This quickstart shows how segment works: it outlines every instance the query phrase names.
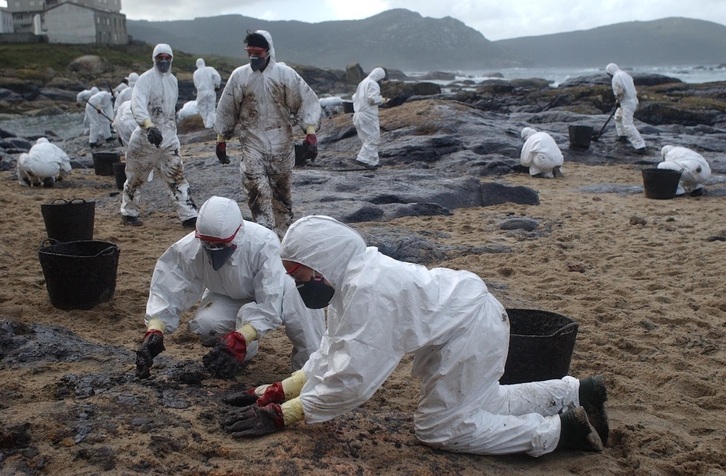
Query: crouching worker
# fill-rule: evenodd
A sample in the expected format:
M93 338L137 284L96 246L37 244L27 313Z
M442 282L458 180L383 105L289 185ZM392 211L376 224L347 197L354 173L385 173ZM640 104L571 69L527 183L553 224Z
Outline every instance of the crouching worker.
M521 137L525 142L522 149L520 157L520 163L522 166L529 167L529 172L532 177L556 178L564 176L561 170L564 160L563 154L552 137L546 132L539 132L534 129L529 127L524 127L521 132Z
M300 369L312 352L318 348L324 329L324 311L306 308L292 278L286 274L279 257L279 240L274 232L258 224L243 220L238 204L230 199L214 196L204 203L200 209L195 232L191 232L168 248L158 260L152 277L145 319L147 329L136 359L138 378L148 378L155 357L164 350L164 335L172 333L179 327L180 315L201 299L196 315L188 324L188 330L206 340L216 340L214 348L203 357L203 363L213 376L232 379L257 352L259 339L272 330L284 325L286 334L293 346L292 370Z
M234 437L258 436L278 431L304 419L307 424L324 422L357 408L373 396L408 352L414 355L412 374L421 380L418 407L414 413L415 435L424 444L443 450L484 455L524 453L537 457L560 448L600 451L608 436L608 422L604 405L607 396L602 376L580 380L567 376L561 379L510 385L499 385L508 352L509 322L505 308L489 293L484 282L471 272L439 268L434 269L393 259L366 245L357 231L327 216L308 216L291 225L282 242L281 255L286 270L296 280L301 297L311 308L328 304L327 329L319 349L313 353L303 369L280 382L224 397L225 403L246 407L232 409L221 424Z
M47 188L53 187L56 182L62 180L69 175L72 169L70 159L66 153L57 146L49 142L47 138L40 137L27 153L20 154L17 163L17 173L18 181L21 185L28 186L42 186Z
M668 169L676 171L681 171L681 177L677 188L676 195L679 196L687 194L694 197L703 195L704 189L703 185L711 176L711 169L709 164L705 158L700 154L688 148L679 146L665 145L661 150L663 162L659 163L657 168L662 169Z

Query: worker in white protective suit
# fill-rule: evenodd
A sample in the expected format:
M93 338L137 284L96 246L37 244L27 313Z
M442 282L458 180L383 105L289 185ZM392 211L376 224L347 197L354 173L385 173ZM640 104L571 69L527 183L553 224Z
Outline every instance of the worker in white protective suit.
M133 89L139 77L137 73L133 72L128 75L128 86L120 91L116 96L114 103L114 114L118 114L118 110L123 103L130 101L132 95Z
M121 104L115 116L114 121L112 124L118 135L119 140L124 148L127 148L132 134L138 126L133 116L131 108L131 101L126 101Z
M221 164L229 164L229 158L226 153L226 143L231 137L236 126L240 125L240 141L242 148L241 172L248 202L254 221L275 231L281 239L292 221L293 213L291 189L293 168L295 164L294 133L290 118L294 116L305 133L303 160L314 160L317 155L317 142L316 129L320 123L321 109L317 95L295 70L282 63L277 63L271 35L267 31L259 30L247 35L244 40L250 63L234 70L226 84L218 104L215 128L217 134L216 154Z
M295 280L304 303L313 309L327 305L327 328L318 351L313 354L303 368L285 380L244 392L227 395L224 403L247 407L226 417L221 425L234 437L258 436L277 431L303 419L308 423L325 422L363 405L380 388L406 354L414 354L412 374L421 380L418 407L414 415L416 437L423 443L438 449L486 455L518 453L540 456L561 447L600 451L609 431L604 402L608 399L602 376L579 380L572 377L512 385L500 385L508 352L509 322L505 309L488 291L484 282L472 272L422 266L393 259L366 245L358 232L328 216L307 216L293 223L282 241L281 256L286 270ZM252 405L251 392L259 398Z
M629 141L638 154L645 154L647 150L645 142L633 122L634 114L639 103L633 79L628 73L622 70L615 63L611 63L606 66L606 72L611 78L612 89L615 96L616 104L618 108L614 116L614 119L618 140L622 142Z
M291 365L294 370L300 369L319 345L325 327L323 310L306 309L291 277L287 276L279 258L279 241L274 232L253 222L244 221L237 202L213 195L200 209L196 230L173 244L158 260L152 277L145 319L147 330L137 356L137 375L148 378L153 359L163 348L163 335L172 333L178 328L181 315L201 299L194 317L188 324L188 329L203 338L215 336L216 345L203 359L204 365L214 376L231 379L258 351L258 340L270 331L284 325L285 331L293 346Z
M196 90L196 100L199 111L204 123L204 128L213 128L216 120L216 101L217 103L216 90L221 86L221 76L214 67L206 66L203 58L196 59L196 69L193 75L193 80Z
M86 107L87 103L91 96L95 94L99 91L97 87L92 87L91 89L87 89L82 91L77 94L77 107L84 107L83 130L83 135L88 134L90 130L90 116Z
M111 123L114 117L113 106L113 99L111 93L107 91L98 91L90 97L86 103L86 116L89 122L89 144L92 149L100 146L99 141L111 142L113 139L111 129Z
M704 192L703 184L711 177L711 169L707 160L700 154L688 148L679 146L666 145L661 148L661 154L664 161L658 164L658 169L668 169L677 171L681 171L681 175L678 187L676 193L677 196L687 194L691 196L701 196Z
M373 69L367 77L360 82L352 98L354 111L353 122L359 138L362 142L362 146L355 160L367 168L374 169L379 165L378 149L380 142L379 111L378 106L388 101L381 96L379 83L385 78L386 73L382 68L378 67Z
M152 55L154 66L141 75L133 88L131 103L131 110L137 125L129 140L126 156L126 181L123 188L121 208L122 222L127 225L138 226L144 224L140 218L140 188L155 169L167 185L178 216L184 228L195 228L197 208L189 194L189 185L184 176L183 163L179 153L180 143L176 133L176 106L178 95L178 83L176 78L171 72L173 53L171 47L167 44L160 43L155 46Z
M40 137L27 153L20 154L17 161L17 171L18 181L21 185L28 186L35 186L52 187L56 182L64 179L72 170L70 159L66 153L57 146L49 142L47 138Z
M338 113L342 110L343 104L342 98L335 96L331 96L329 97L324 97L319 99L321 110L324 116L328 118Z
M561 169L564 162L563 154L552 137L548 133L541 131L537 131L530 127L524 127L521 132L521 137L525 142L522 148L520 156L520 164L529 168L529 172L531 176L536 177L555 178L564 176Z

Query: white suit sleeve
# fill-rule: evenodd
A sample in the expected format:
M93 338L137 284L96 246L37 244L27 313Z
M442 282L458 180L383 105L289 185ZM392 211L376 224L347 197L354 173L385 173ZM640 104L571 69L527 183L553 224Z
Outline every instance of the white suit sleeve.
M151 319L159 319L165 323L165 332L172 333L178 328L180 320L180 314L191 308L201 297L204 290L204 285L201 277L196 274L194 262L197 253L191 252L195 245L193 236L187 236L170 247L158 260L152 276L149 295L147 303L145 321L147 325Z
M236 328L240 328L245 324L250 324L258 332L258 337L263 337L267 332L282 326L282 306L285 272L279 257L279 245L274 237L265 242L262 249L255 251L258 258L257 269L253 279L254 299L255 300L242 306L238 313Z
M136 123L144 128L144 123L151 120L148 109L150 89L153 86L147 76L144 73L139 79L133 89L131 100L131 108L133 117Z
M312 354L303 369L308 377L300 396L307 423L313 423L327 421L358 407L370 399L392 373L405 354L399 334L392 328L381 328L381 323L388 322L395 328L395 323L379 318L390 313L387 306L395 305L389 301L377 299L370 294L358 293L346 307L345 315L331 318L329 309L329 330L323 337L320 349ZM376 319L369 319L368 316L380 316Z
M380 88L378 83L370 79L366 85L366 96L367 100L370 105L379 105L384 102L382 97L380 93Z
M317 129L320 123L322 110L319 99L312 89L297 72L288 67L288 77L286 82L289 86L287 90L286 103L289 108L299 119L299 120L304 131L309 125Z
M227 82L219 100L217 107L215 127L215 131L225 139L230 139L234 132L235 127L238 121L242 102L244 99L244 89L242 83L242 77L245 76L241 67L234 70Z

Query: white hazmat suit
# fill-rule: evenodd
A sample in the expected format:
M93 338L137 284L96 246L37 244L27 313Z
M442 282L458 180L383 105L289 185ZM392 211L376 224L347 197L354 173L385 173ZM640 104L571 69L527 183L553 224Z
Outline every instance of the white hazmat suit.
M645 142L635 126L633 120L635 112L639 103L636 91L632 77L626 72L621 70L615 63L609 63L606 68L606 73L612 77L611 81L612 89L619 107L614 116L614 120L618 137L627 137L631 145L637 150L646 148Z
M355 93L352 98L354 110L353 123L356 128L358 136L362 142L362 146L357 156L356 160L368 166L374 167L379 164L378 148L380 143L379 110L378 106L387 101L381 96L379 82L385 78L385 71L378 67L373 69L367 77L360 82Z
M221 76L214 67L206 66L203 58L196 59L196 69L193 75L193 81L197 91L196 95L196 99L199 111L204 123L205 128L213 128L216 120L216 105L217 99L215 90L220 87L221 81Z
M362 405L380 388L406 354L414 354L412 374L420 379L419 403L414 418L416 437L424 443L443 450L489 455L524 452L534 457L554 451L561 437L561 422L558 413L569 404L579 405L579 381L573 377L512 385L499 385L508 353L509 323L506 311L480 278L471 272L439 268L429 270L423 266L395 260L366 245L362 237L353 229L329 217L309 216L296 221L289 229L281 244L281 257L318 271L336 290L328 306L327 327L319 350L313 354L303 368L306 379L298 397L307 423L324 422ZM287 423L286 407L294 412L295 398L281 406Z
M563 154L552 137L546 132L539 132L534 129L526 126L521 132L521 136L525 141L521 152L520 159L521 166L529 167L529 172L531 176L542 176L550 178L561 173L561 167L564 162Z
M64 151L57 146L51 143L45 138L39 138L27 153L20 154L17 163L17 171L18 181L21 185L30 186L41 186L50 187L54 185L56 181L62 180L70 173L72 169L69 157Z
M131 109L131 101L126 101L120 105L116 114L113 124L114 129L117 133L122 145L127 148L132 134L138 125L133 116Z
M274 47L271 36L267 31L259 30L255 32L265 38L269 46L269 61L262 71L254 71L249 64L235 69L226 84L218 104L215 129L223 141L230 139L236 126L240 126L240 141L242 148L242 159L240 167L248 202L254 221L276 231L279 237L283 236L293 218L291 187L293 168L295 164L293 129L290 116L295 116L297 122L307 134L313 133L320 123L321 111L318 96L295 70L282 63L276 61Z
M679 146L666 145L662 147L661 152L664 161L658 164L658 169L668 169L677 171L681 171L681 175L676 195L690 194L695 195L699 195L703 193L703 184L711 177L711 169L709 164L702 155L688 148Z
M300 369L311 353L318 349L325 324L323 311L306 308L297 291L293 279L287 275L279 258L279 240L273 231L252 222L243 221L237 202L221 197L212 197L202 206L196 231L228 227L232 231L213 233L225 236L238 230L231 242L236 249L221 268L214 270L206 251L193 231L168 248L157 262L152 278L146 312L145 324L158 328L158 321L163 321L162 332L172 333L178 328L181 315L201 299L194 318L188 323L189 330L202 337L225 334L248 325L253 327L258 338L284 324L286 334L293 345L292 368ZM247 343L247 361L257 352L257 340Z
M129 140L126 157L126 173L127 179L124 185L120 212L125 217L131 217L131 222L124 218L124 223L139 224L140 206L139 189L155 168L168 187L179 218L183 223L189 223L192 227L198 209L189 195L189 185L184 176L183 163L179 153L180 144L176 132L176 106L178 95L178 85L176 77L171 72L171 64L166 72L162 72L156 64L156 56L165 54L173 57L172 49L166 44L157 44L153 51L152 58L155 62L155 66L143 73L134 86L130 102L132 114L137 126ZM158 147L150 142L149 135L155 127L161 133L162 139Z
M89 98L86 105L86 115L89 120L89 144L93 147L98 145L99 138L105 141L110 141L112 137L111 128L111 123L114 117L113 104L113 98L111 93L107 91L99 91Z
M114 104L114 112L117 113L120 106L124 103L130 101L132 95L133 89L139 77L137 73L133 72L128 75L128 86L120 91L116 96Z

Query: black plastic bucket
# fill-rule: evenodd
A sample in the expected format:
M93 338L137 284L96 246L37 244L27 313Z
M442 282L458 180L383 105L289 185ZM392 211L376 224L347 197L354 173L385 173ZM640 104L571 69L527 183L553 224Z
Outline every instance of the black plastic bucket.
M62 199L55 199L49 203L41 205L41 211L44 221L48 238L60 242L64 242L84 240L92 240L94 227L95 213L95 202L87 202L82 199L73 199L69 201Z
M650 169L643 169L642 172L645 196L652 199L670 199L675 198L681 175L681 171L676 171L669 169L648 168Z
M354 106L352 101L343 101L343 112L346 113L354 113Z
M126 179L126 175L125 170L126 162L117 162L113 164L113 169L115 178L115 182L118 189L121 190L123 189Z
M548 311L524 309L507 309L510 322L510 337L509 350L504 373L500 380L501 384L512 384L553 379L560 379L568 374L577 334L578 324L573 320L565 316Z
M593 130L593 126L573 125L569 125L568 128L570 148L573 149L588 149L590 146Z
M114 243L99 241L76 241L64 243L54 243L49 240L39 247L38 253L51 303L54 307L65 310L79 309L88 310L101 303L111 301L115 290L118 261L120 250Z
M113 176L114 174L113 164L121 161L119 152L93 152L93 158L94 170L96 175L105 176Z

